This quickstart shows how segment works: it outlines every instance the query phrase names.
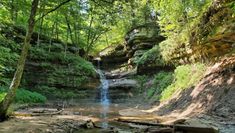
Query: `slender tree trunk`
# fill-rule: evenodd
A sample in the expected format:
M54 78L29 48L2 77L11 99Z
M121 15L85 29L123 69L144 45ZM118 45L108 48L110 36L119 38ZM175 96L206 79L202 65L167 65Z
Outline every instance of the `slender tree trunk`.
M66 57L67 50L68 42L69 34L69 30L67 26L67 31L66 40L64 52L64 57Z
M17 69L16 71L13 79L7 94L3 100L0 104L0 120L3 120L7 118L7 111L10 105L13 101L16 94L16 91L20 83L22 76L28 51L30 47L30 42L32 34L34 29L35 23L35 18L38 6L39 0L33 0L32 3L31 9L31 13L28 22L28 28L24 42L20 57L18 62Z
M42 11L40 14L41 17L39 27L38 35L37 42L37 46L41 45L40 44L40 36L42 33L43 26L44 20L44 14ZM42 5L42 10L46 9L45 8L45 6L43 3Z
M40 44L40 35L42 34L42 30L43 26L44 17L42 17L39 28L38 36L37 40L37 44L38 48Z
M55 26L56 34L56 39L59 40L59 33L58 29L58 25L57 21Z
M76 23L78 22L75 22L74 25L74 40L75 44L78 44L78 39L77 28L77 24Z
M54 34L54 33L56 22L54 22L54 25L53 23L52 28L50 36L49 49L48 51L50 52L51 50L52 41Z
M73 45L74 43L74 39L73 38L71 26L70 27L70 22L67 16L65 14L65 19L67 24L68 32L69 30L70 38Z
M108 37L106 32L105 35L107 46L109 46L109 42Z
M91 16L91 19L89 23L89 27L87 35L87 45L85 51L85 58L88 58L88 54L90 43L91 38L90 40L91 37L91 31L92 33L91 29L93 22L94 18L95 17Z

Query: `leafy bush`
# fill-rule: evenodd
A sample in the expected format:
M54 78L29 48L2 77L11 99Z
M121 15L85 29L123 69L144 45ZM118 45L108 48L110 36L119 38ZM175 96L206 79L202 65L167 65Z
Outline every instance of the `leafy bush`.
M143 92L143 91L145 88L145 84L148 80L148 76L146 75L138 75L134 78L137 80L139 84L139 85L138 89L139 93Z
M9 85L10 81L9 76L9 74L13 73L15 70L16 63L19 56L17 53L12 50L12 49L16 49L19 48L19 45L18 45L13 42L7 40L1 36L0 37L0 85Z
M148 89L147 93L147 97L150 98L154 96L155 96L157 97L153 97L157 100L159 100L160 96L160 95L164 89L165 89L171 84L173 80L173 76L172 72L166 72L162 71L160 72L154 76L153 84L151 88L149 89Z
M18 91L17 89L17 94L15 100L17 103L45 103L46 101L46 97L36 92L32 92L24 89L19 89Z
M32 92L28 90L20 88L20 89L17 90L15 100L16 103L45 103L47 99L46 98L46 97L36 92ZM0 87L0 101L3 100L3 99L5 96L7 92L7 87Z
M205 66L204 64L196 63L198 64L186 65L179 66L175 69L174 76L174 82L165 89L163 91L161 95L161 101L169 99L176 91L183 90L191 87L197 83L199 82L202 77L205 70Z

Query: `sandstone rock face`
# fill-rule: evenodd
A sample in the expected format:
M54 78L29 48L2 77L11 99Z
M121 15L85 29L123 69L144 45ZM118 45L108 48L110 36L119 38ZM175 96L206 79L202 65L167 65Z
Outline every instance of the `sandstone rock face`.
M119 45L111 46L103 50L100 54L100 61L94 61L101 69L105 71L105 75L109 82L109 95L110 99L114 101L122 99L126 99L134 96L135 92L138 87L138 82L133 78L137 74L148 74L153 71L155 73L163 69L162 63L157 63L159 65L153 65L157 62L148 62L148 64L142 64L140 68L137 63L140 58L148 51L165 39L164 37L160 35L160 29L156 23L147 23L136 27L132 29L126 34L124 43Z
M128 79L122 78L124 79L115 79L109 80L109 88L112 89L118 88L121 89L126 89L137 88L138 86L137 81L132 79Z
M119 79L111 79L107 80L109 81L109 97L113 103L120 102L127 100L130 98L132 98L134 95L135 90L138 86L138 84L136 80L130 79L123 78Z
M126 34L125 39L125 43L121 45L111 46L105 49L101 52L100 53L101 62L101 66L103 69L114 68L119 68L123 66L124 65L126 65L127 69L131 69L135 67L136 65L136 60L137 60L148 50L152 48L157 44L165 39L164 37L159 34L160 30L157 24L155 23L147 23L136 27L132 29Z
M68 46L59 40L53 39L43 35L40 35L40 44L37 44L38 33L34 32L32 37L31 44L32 45L28 55L26 63L21 86L34 91L42 90L43 91L49 90L49 92L53 93L52 90L58 89L58 91L62 90L75 91L85 89L95 90L99 84L99 78L92 64L85 60L80 56L83 52L82 48L75 45L69 44ZM9 40L15 41L14 47L9 46L1 44L0 45L11 49L12 54L20 55L21 42L23 42L25 33L25 29L20 27L7 24L0 24L0 33ZM14 75L14 70L7 72L11 80L13 73ZM13 64L9 67L17 68L14 66L17 64Z
M144 52L150 49L155 45L159 43L165 39L164 37L160 35L160 30L158 26L154 23L146 23L148 24L141 25L137 27L136 27L128 32L125 38L126 42L126 46L128 53L128 55L129 59L134 58L138 58L143 55ZM133 59L128 61L130 65L135 65L135 63Z
M111 46L105 49L101 52L100 53L100 58L101 60L100 65L101 69L106 70L108 70L123 67L121 66L125 66L125 63L128 61L127 52L125 49L125 46L121 44L122 45L112 46ZM96 63L99 61L95 61L95 64L99 65Z

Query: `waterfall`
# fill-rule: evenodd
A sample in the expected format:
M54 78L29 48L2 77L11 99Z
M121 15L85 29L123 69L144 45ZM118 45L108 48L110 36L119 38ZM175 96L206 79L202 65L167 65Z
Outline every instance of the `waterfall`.
M103 72L100 69L100 64L98 60L98 68L97 72L99 75L101 84L99 88L100 90L100 103L102 107L101 113L102 125L103 128L108 128L108 118L107 114L109 110L109 107L110 101L108 97L108 93L109 85L108 81L105 76Z
M99 88L100 88L100 99L101 105L109 105L110 101L109 103L108 94L108 90L109 86L108 81L103 73L99 68L97 71L100 77L100 80L101 84Z

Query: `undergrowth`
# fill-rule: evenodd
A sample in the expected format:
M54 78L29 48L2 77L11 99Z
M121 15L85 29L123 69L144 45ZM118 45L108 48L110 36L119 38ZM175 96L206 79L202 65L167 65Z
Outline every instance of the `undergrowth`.
M150 98L154 96L154 100L158 100L160 99L160 95L158 94L161 94L164 90L166 88L171 84L173 80L173 76L172 72L166 72L162 71L160 72L154 76L153 84L151 88L148 89L147 93L147 97Z
M146 98L152 101L164 101L170 99L176 92L181 91L185 89L187 89L195 85L199 82L203 75L205 71L206 66L205 65L200 63L195 63L197 64L187 65L182 65L177 67L174 72L167 72L163 71L159 72L152 77L144 75L145 76L138 76L137 79L140 85L139 91L142 95L145 91L145 94Z
M36 86L36 91L40 93L41 94L42 94L51 99L61 99L66 100L76 98L82 98L86 97L86 94L81 92L81 91L78 92L75 90L61 89L63 88L59 89L54 87L51 87L44 85L40 86Z
M165 88L161 94L161 98L159 99L162 101L166 100L172 97L173 94L177 91L183 90L191 87L195 85L199 82L203 75L205 71L205 67L206 68L204 64L197 63L195 64L189 65L185 65L179 66L175 69L174 74L174 82L170 85Z
M45 103L47 99L46 98L46 97L41 94L37 93L38 92L34 92L24 89L21 88L17 90L15 100L14 102L17 103ZM6 88L8 87L0 87L0 101L2 101L6 95L8 89Z

